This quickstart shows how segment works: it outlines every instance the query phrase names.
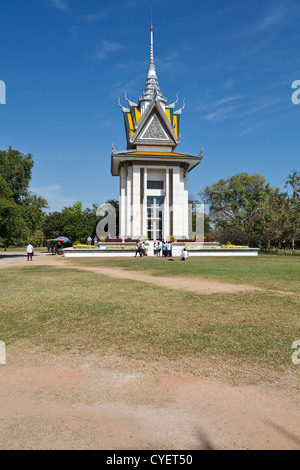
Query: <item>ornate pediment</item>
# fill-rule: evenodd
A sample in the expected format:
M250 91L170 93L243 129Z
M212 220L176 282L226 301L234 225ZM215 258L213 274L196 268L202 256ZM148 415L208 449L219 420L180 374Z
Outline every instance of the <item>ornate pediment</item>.
M157 140L164 140L169 139L169 138L158 118L155 114L151 119L148 125L145 129L141 134L140 136L140 140L148 139Z
M175 134L174 129L160 104L153 101L152 103L145 112L137 124L135 131L129 142L131 148L133 148L137 145L166 146L170 146L174 148L178 145L179 141Z

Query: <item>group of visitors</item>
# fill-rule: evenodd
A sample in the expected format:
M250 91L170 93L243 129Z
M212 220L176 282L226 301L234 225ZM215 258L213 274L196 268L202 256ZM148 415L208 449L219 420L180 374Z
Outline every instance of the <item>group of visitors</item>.
M141 242L138 242L136 246L135 256L136 258L138 254L141 258L142 257L146 255L146 251L145 244L142 240Z
M165 242L165 241L160 242L160 241L155 240L154 244L153 245L154 256L159 257L164 257L171 258L172 256L173 246L172 241ZM139 241L136 246L135 256L136 258L139 254L141 256L139 257L145 256L146 252L146 250L145 245L143 241ZM181 253L181 260L185 262L188 258L189 254L186 248L187 247L184 247Z
M168 257L172 257L172 255L173 245L171 241L165 242L164 240L160 245L160 242L155 240L153 247L154 252L154 256L156 256L161 257L159 256Z
M97 236L96 234L93 240L92 239L90 236L87 238L87 244L90 245L92 244L92 240L95 246L97 246L99 242L99 240Z
M49 254L51 252L52 255L61 254L62 254L62 242L49 242L48 240L47 245L47 250Z

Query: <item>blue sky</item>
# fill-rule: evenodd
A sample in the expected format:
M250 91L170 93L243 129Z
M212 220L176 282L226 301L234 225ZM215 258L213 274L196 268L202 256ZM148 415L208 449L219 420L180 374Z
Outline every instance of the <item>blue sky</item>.
M190 173L190 194L194 196L207 185L240 172L261 173L269 183L283 189L284 179L294 168L299 171L300 121L300 106L292 103L292 82L300 79L300 2L296 0L185 0L16 0L2 0L0 8L0 79L6 83L6 105L0 105L0 149L5 150L10 145L24 153L32 153L35 161L31 189L47 198L52 210L58 210L80 199L85 207L119 196L119 180L109 174L112 142L118 151L127 148L122 114L117 101L119 94L124 105L124 88L131 100L137 102L145 87L150 47L150 15L152 3L154 31L154 55L160 89L171 104L179 91L179 107L186 98L186 105L181 118L181 143L177 150L198 154L203 145L204 155L202 163Z

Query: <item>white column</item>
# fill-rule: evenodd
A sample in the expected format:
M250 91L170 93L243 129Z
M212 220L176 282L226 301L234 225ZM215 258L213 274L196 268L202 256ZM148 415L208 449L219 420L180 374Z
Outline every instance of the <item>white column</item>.
M183 211L183 234L182 234L184 238L188 238L189 235L188 230L189 232L189 228L188 199L188 172L186 172L186 174L183 178L183 193L184 191L183 198L184 203L183 201L184 206ZM183 172L185 171L184 169Z
M140 207L140 167L135 165L133 166L132 195L133 195L132 202L132 218L133 216L132 225L132 236L134 239L139 238L141 233L140 220L141 222L140 212L141 208Z
M133 168L131 164L129 167L128 165L127 182L127 187L126 208L126 237L132 237L132 186L133 172Z
M144 170L144 192L143 211L143 225L141 233L141 236L146 237L147 237L148 230L147 229L147 177L148 179L147 172L147 167L145 167Z
M184 206L185 199L184 196L184 190L183 192L184 187L182 173L182 169L179 167L174 167L173 172L173 233L176 238L180 238L184 236L183 218Z
M165 188L164 209L164 217L163 236L163 240L166 240L170 238L170 216L169 195L169 168L166 168L165 183Z
M126 235L126 197L127 181L126 172L123 166L120 171L120 197L119 204L120 208L119 221L119 236L124 239Z

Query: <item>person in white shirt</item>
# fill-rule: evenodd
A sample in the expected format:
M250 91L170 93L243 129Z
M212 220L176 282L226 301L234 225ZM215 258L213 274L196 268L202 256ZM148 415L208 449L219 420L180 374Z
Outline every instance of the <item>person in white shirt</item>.
M29 242L27 246L27 261L32 261L32 257L33 255L34 249L30 242Z
M189 254L187 250L185 249L187 248L183 248L182 252L182 256L181 260L184 261L186 261L188 258Z

